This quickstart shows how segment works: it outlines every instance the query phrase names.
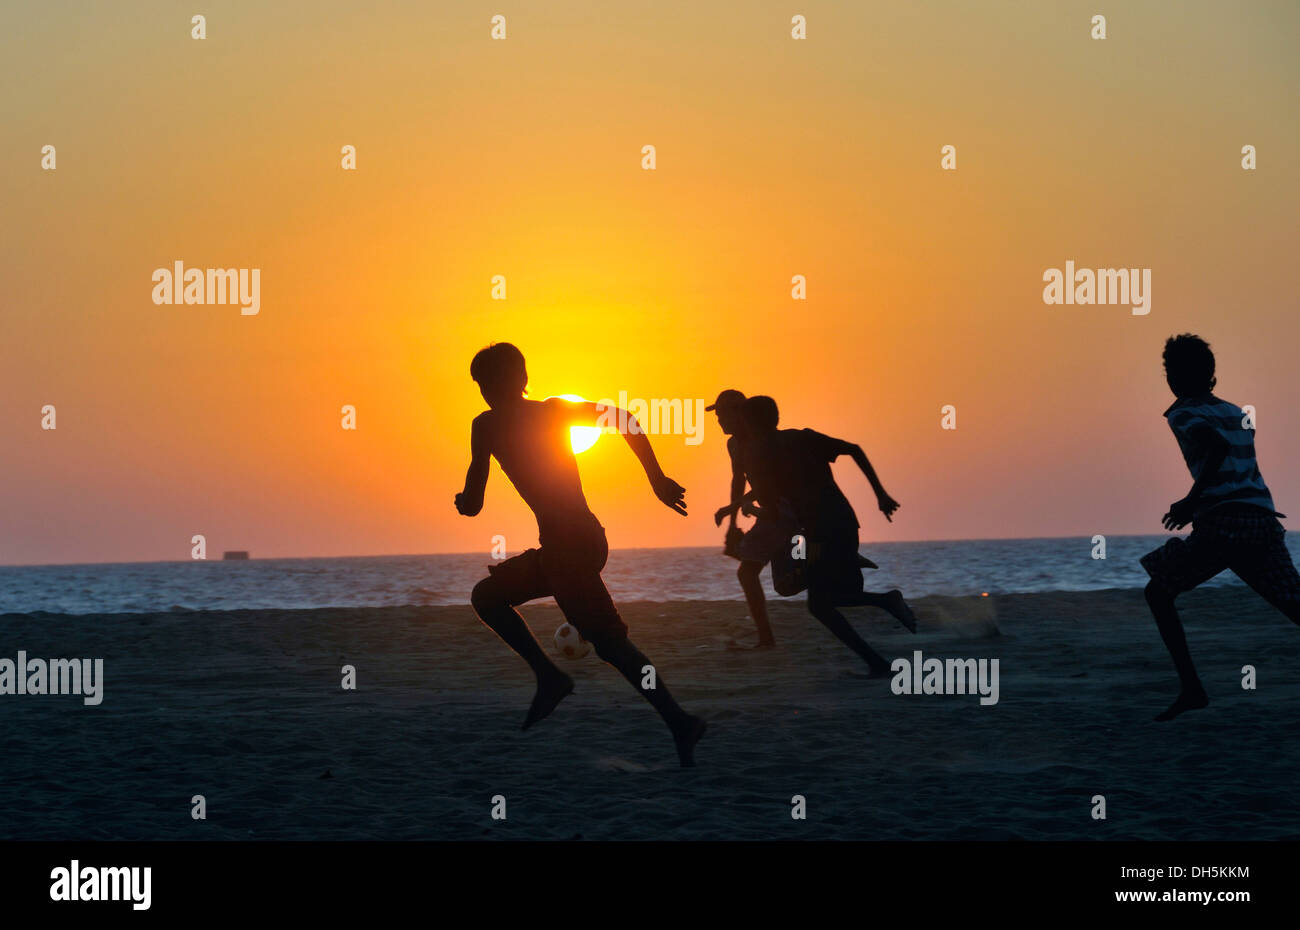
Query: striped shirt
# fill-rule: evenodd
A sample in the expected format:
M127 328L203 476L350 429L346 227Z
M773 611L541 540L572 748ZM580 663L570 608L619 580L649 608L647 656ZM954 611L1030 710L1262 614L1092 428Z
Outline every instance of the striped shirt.
M1199 480L1206 465L1209 451L1197 435L1208 427L1218 434L1228 445L1227 455L1215 475L1211 476L1194 506L1194 516L1199 516L1212 508L1231 503L1249 505L1276 513L1270 491L1261 476L1254 447L1254 429L1243 426L1246 416L1241 408L1209 393L1198 397L1179 398L1164 414L1178 442L1188 468L1194 480Z

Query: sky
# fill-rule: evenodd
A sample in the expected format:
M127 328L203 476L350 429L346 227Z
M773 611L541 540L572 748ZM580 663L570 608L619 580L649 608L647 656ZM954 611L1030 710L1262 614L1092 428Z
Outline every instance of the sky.
M493 341L515 342L528 358L531 396L711 400L722 387L776 397L784 426L814 428L861 444L902 510L887 524L851 460L834 469L860 516L863 541L1150 533L1191 482L1161 414L1171 401L1159 360L1168 334L1200 332L1218 353L1220 395L1256 407L1261 468L1280 510L1300 515L1300 415L1291 382L1300 338L1293 255L1300 204L1296 3L1028 2L746 3L227 3L194 8L165 3L4 5L0 24L0 564L188 559L195 533L214 551L245 548L254 558L480 551L501 534L511 552L536 544L535 521L494 464L483 513L467 520L452 507L469 461L469 422L485 406L467 372L473 352ZM726 501L729 471L722 435L710 414L699 444L673 434L650 436L665 472L687 487L688 518L661 506L620 437L605 436L579 458L589 501L615 547L718 545L711 512ZM1044 304L1043 272L1066 264L1151 269L1151 307ZM152 273L179 260L189 267L260 268L260 306L154 304ZM790 37L794 13L807 17L807 39ZM205 14L207 38L191 38L193 13ZM942 146L956 146L956 171L941 168ZM343 145L356 146L356 171L341 168ZM356 407L356 430L342 429L342 405ZM1242 170L1242 146L1256 147L1257 168ZM506 40L490 38L496 13L506 16ZM1094 14L1106 14L1106 39L1092 39ZM805 276L806 300L791 299L793 275ZM41 168L44 145L56 146L56 169ZM941 428L944 405L956 407L956 429ZM41 429L45 405L56 408L56 429ZM655 146L655 170L642 169L644 145ZM495 275L505 276L506 300L492 299Z

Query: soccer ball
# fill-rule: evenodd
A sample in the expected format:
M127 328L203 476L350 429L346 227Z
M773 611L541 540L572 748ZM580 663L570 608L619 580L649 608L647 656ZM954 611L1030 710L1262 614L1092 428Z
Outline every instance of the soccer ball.
M558 627L553 638L559 653L569 659L581 659L590 653L592 647L570 623L566 622Z

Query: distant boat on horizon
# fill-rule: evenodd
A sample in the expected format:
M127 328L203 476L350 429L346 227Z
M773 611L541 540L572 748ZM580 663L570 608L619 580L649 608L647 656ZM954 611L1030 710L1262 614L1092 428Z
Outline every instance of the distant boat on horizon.
M250 556L248 551L244 550L223 551L222 560L249 560Z

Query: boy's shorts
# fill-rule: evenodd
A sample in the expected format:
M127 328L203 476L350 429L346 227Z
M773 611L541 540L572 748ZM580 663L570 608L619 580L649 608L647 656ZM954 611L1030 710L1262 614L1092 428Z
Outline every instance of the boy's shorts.
M862 594L864 586L862 567L858 560L858 535L856 527L830 532L817 539L809 539L807 573L809 597L822 599L837 605L851 604Z
M603 528L595 532L567 535L559 541L550 539L539 548L531 548L516 556L489 566L489 574L501 587L511 607L539 598L553 596L566 619L589 641L604 637L625 638L628 632L600 575L608 556L608 547Z
M1210 510L1194 521L1191 534L1185 538L1174 538L1139 560L1151 579L1172 595L1191 590L1228 568L1272 604L1285 612L1300 609L1300 578L1285 543L1285 531L1274 514L1261 508L1245 505L1224 505Z
M797 522L783 514L777 517L760 517L744 535L735 551L740 560L757 562L766 564L779 557L782 550L789 550L794 546L793 537L799 533Z

